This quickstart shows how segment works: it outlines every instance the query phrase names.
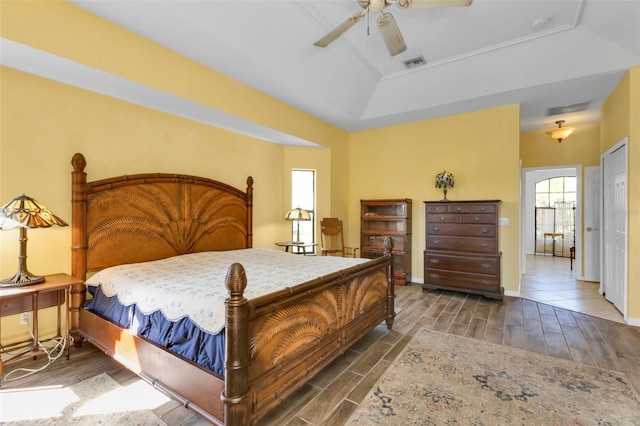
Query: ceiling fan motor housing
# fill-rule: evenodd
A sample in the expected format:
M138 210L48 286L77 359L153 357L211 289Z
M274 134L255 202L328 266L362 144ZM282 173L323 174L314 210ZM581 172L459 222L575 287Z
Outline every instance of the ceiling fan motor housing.
M372 12L380 12L386 7L390 4L385 0L357 0L359 5L364 9L366 10L367 9Z

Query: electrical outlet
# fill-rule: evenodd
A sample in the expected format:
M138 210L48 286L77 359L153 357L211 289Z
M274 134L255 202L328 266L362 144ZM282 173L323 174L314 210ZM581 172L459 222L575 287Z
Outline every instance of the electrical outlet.
M25 312L20 314L20 324L22 325L26 325L30 323L31 319L31 312Z

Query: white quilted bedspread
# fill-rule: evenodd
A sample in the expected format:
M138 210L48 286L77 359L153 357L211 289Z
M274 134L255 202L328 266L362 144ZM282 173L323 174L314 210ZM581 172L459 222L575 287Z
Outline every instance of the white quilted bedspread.
M202 329L213 334L220 332L224 326L224 301L229 296L224 284L229 265L238 261L245 269L248 282L245 297L250 299L288 287L294 286L368 260L325 256L302 256L266 248L249 249L188 254L161 260L111 267L97 273L86 281L87 285L100 286L107 296L116 296L123 305L136 304L141 311L147 315L160 309L169 320L175 321L187 316Z

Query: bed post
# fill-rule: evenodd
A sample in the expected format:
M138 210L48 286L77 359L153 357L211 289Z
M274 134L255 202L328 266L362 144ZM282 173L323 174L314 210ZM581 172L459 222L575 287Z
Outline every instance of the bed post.
M232 426L244 426L249 424L249 405L248 396L249 392L248 379L249 345L248 325L249 317L249 304L243 293L247 284L245 269L238 263L233 263L228 270L226 278L226 287L229 292L229 296L226 301L225 350L226 354L225 367L224 391L221 396L224 407L224 424Z
M71 270L72 274L75 278L83 279L83 283L74 285L70 292L70 332L74 343L78 348L82 342L83 338L78 332L80 311L86 296L86 291L84 283L86 275L86 174L84 170L86 166L86 161L84 156L77 152L73 157L71 163L73 167L72 178L72 254Z
M388 283L387 290L387 315L385 320L388 330L391 330L394 321L395 315L394 303L395 297L395 291L393 277L393 261L392 257L393 241L388 235L384 240L384 256L391 258L387 267L387 279Z
M253 212L252 214L253 206L253 179L250 175L247 179L247 188L246 192L247 196L247 248L253 248L252 241L252 235L253 237L252 228L252 222Z

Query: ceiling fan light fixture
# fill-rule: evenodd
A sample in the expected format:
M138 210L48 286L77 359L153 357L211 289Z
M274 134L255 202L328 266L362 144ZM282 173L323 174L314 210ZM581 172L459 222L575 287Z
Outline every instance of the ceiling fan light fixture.
M563 139L566 139L576 129L572 127L561 127L565 120L559 120L554 123L558 124L558 128L555 128L545 132L547 135L561 143Z
M377 20L377 24L389 52L391 56L395 56L400 53L406 51L407 47L397 24L393 16L388 13L382 13Z
M381 13L377 21L378 28L381 33L390 55L394 56L407 50L407 48L397 23L392 15L384 12L385 8L393 4L402 9L425 7L445 7L470 6L473 0L355 0L363 10L352 15L339 25L332 30L319 40L313 44L318 47L325 47L334 41L352 27L370 12ZM367 23L367 34L369 28Z

